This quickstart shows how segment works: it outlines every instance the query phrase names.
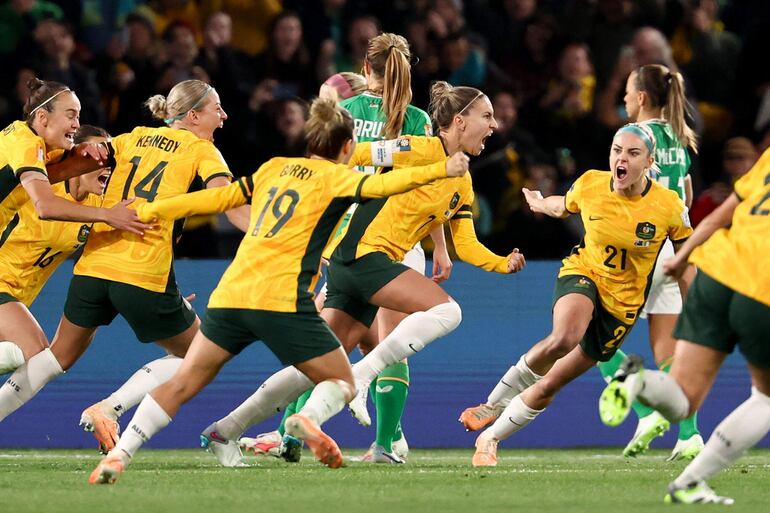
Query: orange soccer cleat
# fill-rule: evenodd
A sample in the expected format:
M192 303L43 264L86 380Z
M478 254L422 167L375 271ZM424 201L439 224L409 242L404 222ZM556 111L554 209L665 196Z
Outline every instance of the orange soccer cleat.
M475 467L482 467L497 466L497 457L496 453L498 444L498 440L494 438L490 431L486 430L479 435L475 443L476 449L472 459L472 465Z
M468 408L463 411L458 420L463 424L468 431L476 431L484 428L495 421L500 415L505 408L502 406L491 406L485 403L483 403L477 406Z
M93 433L99 444L99 449L102 454L106 454L114 448L119 439L120 427L117 421L117 416L109 406L102 401L91 406L82 412L79 424L85 431Z
M294 414L287 419L285 423L285 433L304 441L312 451L318 461L331 468L340 468L343 464L343 459L341 451L335 441L321 430L319 426L313 421L307 417L301 414Z
M89 484L114 484L128 465L130 458L126 453L121 450L118 454L109 454L103 458L93 471L89 477Z

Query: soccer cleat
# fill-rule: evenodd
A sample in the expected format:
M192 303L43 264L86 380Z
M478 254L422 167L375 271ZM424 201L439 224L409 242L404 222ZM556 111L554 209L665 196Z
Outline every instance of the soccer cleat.
M397 455L400 459L406 462L409 452L409 447L407 441L405 437L402 432L402 437L392 442L393 453Z
M396 454L395 451L389 452L385 451L384 447L375 443L373 443L364 455L357 459L357 461L368 463L400 464L404 464L406 462Z
M130 458L127 453L121 450L112 451L104 457L92 472L89 477L89 484L114 484L130 462Z
M245 467L249 465L243 460L243 456L238 442L224 438L217 432L216 422L207 427L200 435L200 447L213 453L221 465L225 467Z
M322 431L316 423L307 417L301 414L295 414L286 419L285 425L285 433L289 435L304 441L312 451L318 461L331 468L340 468L343 464L343 459L341 451L334 440Z
M678 440L671 454L666 461L689 460L693 459L704 449L705 445L703 440L700 434L696 434L685 440Z
M369 383L365 383L361 381L356 381L357 393L351 401L349 402L348 407L353 417L357 419L362 426L369 427L371 424L371 419L367 409L367 403L369 387Z
M472 465L475 467L482 467L497 466L497 458L496 453L499 440L494 438L490 430L484 430L477 438L475 444L476 450L472 459Z
M603 423L611 427L615 427L619 425L626 419L637 396L643 384L643 362L641 357L637 355L629 355L621 365L613 378L601 394L599 401L599 414Z
M280 451L282 436L277 430L271 432L259 434L256 438L243 437L238 440L238 444L242 451L252 452L257 456L264 456L269 455L277 458L281 457Z
M82 412L79 424L84 431L93 433L93 435L99 443L99 449L102 454L106 454L114 448L119 439L120 426L117 420L118 416L110 406L101 401L89 407Z
M727 497L717 495L708 485L705 481L699 481L691 484L683 488L677 487L673 482L669 484L667 495L663 498L665 503L698 504L711 504L734 505L734 499Z
M653 413L642 418L640 418L635 432L632 438L623 450L623 456L628 457L635 457L646 452L651 441L667 432L670 427L670 422L657 412Z
M458 420L463 424L467 431L476 431L484 428L495 421L501 414L504 410L504 406L493 406L483 403L477 406L468 408L463 411Z
M279 457L288 462L295 463L299 462L301 459L303 445L303 441L290 435L284 435L279 446Z
M0 341L0 375L15 371L18 367L25 363L25 359L22 351L19 346L12 342L8 341Z

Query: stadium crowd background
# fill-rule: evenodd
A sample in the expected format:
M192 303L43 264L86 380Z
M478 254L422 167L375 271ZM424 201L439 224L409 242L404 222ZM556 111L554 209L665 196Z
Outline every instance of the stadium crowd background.
M534 215L524 205L521 186L542 190L544 195L561 193L587 168L607 169L607 150L612 134L624 121L623 99L626 77L637 65L661 63L684 74L691 109L689 122L699 134L700 150L691 169L695 190L692 218L696 223L728 196L733 181L746 172L770 142L770 69L767 65L767 50L770 46L770 2L761 0L298 0L60 0L5 0L0 7L0 125L21 119L27 80L33 76L65 83L76 91L83 105L81 122L103 126L116 135L139 125L155 125L141 103L154 93L166 94L174 83L192 78L208 81L218 90L229 118L215 140L235 175L246 175L273 156L304 155L302 136L307 104L327 77L339 71L360 71L368 40L383 30L407 36L415 56L412 71L413 104L426 109L430 81L439 80L481 88L492 98L500 128L471 167L476 193L476 225L481 241L501 254L517 246L529 258L560 258L580 238L581 226ZM190 221L176 256L231 257L240 236L221 220L202 219Z

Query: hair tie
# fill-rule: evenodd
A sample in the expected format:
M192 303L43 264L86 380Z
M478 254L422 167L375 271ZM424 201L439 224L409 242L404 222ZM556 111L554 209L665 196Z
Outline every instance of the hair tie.
M665 76L664 75L664 79L668 85L669 84L670 84L673 78L673 76L671 72L667 72Z

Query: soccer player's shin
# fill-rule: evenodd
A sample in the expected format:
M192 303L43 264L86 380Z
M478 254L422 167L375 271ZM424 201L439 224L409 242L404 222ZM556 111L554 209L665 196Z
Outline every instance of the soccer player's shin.
M138 407L128 427L112 452L120 450L126 453L129 457L133 457L135 453L144 443L148 441L158 432L164 428L171 422L171 418L155 400L151 395L147 394Z
M269 378L258 388L256 392L225 417L216 422L220 435L229 440L235 440L249 427L266 419L280 411L303 392L313 386L312 381L294 367L286 367Z
M526 426L540 414L543 410L538 410L531 408L522 400L519 395L510 402L501 415L489 429L494 438L498 440L505 439Z
M137 404L153 389L169 380L180 367L183 359L172 355L168 355L145 364L141 369L137 371L117 390L106 399L107 403L118 417Z
M488 406L489 405L506 407L514 397L530 386L539 381L542 377L531 370L527 364L525 358L526 355L522 355L517 363L508 370L489 395L487 401Z
M373 350L353 367L357 385L362 382L366 387L381 372L388 366L413 355L438 338L446 335L455 329L461 321L462 313L458 304L453 301L449 301L435 306L423 312L415 312L407 317Z
M665 418L672 422L678 422L687 417L689 406L689 401L679 385L668 373L661 371L647 370L641 375L632 375L626 379L643 378L643 384L638 396L645 404L660 412Z
M403 413L409 389L409 369L407 363L399 362L386 368L378 377L376 381L376 392L374 396L377 415L376 444L382 447L388 453L392 452L392 443L399 429L401 417Z
M700 454L691 462L674 482L677 487L684 487L696 482L707 480L715 475L721 470L729 466L747 450L760 441L770 430L770 397L753 388L749 399L740 405L717 426Z
M48 347L31 358L13 373L0 388L0 421L25 404L33 397L50 381L65 372Z
M309 418L320 426L335 414L342 410L347 401L347 397L346 388L353 388L338 380L327 380L318 384L313 390L309 398L299 413Z

